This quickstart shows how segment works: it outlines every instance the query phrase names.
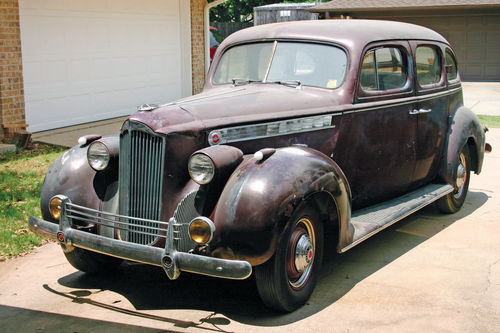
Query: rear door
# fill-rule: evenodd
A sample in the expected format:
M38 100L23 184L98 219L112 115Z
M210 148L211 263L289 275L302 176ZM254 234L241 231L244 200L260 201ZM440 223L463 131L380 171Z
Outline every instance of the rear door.
M413 179L418 183L423 184L433 179L436 174L444 143L448 126L448 92L446 88L445 61L442 49L440 44L426 41L412 41L411 44L414 55L415 63L415 84L418 100L417 107L411 112L411 116L418 120L417 131L416 160Z

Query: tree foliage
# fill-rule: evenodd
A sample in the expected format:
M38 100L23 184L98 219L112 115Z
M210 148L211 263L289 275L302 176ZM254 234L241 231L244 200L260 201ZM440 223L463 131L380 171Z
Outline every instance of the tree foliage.
M293 3L314 2L314 0L293 0L289 1L269 0L230 0L226 2L215 7L210 10L210 22L249 22L253 21L253 8L256 7L270 4L284 2L289 3Z

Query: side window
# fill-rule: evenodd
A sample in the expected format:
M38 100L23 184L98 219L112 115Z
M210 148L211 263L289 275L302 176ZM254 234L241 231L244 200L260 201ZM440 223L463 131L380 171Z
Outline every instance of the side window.
M416 50L416 64L417 80L420 86L424 86L441 82L441 63L439 55L435 47L427 46L419 46Z
M404 87L407 81L406 63L403 61L403 57L400 49L392 47L386 47L373 50L368 52L363 59L360 76L360 82L361 88L365 91L380 91L396 89Z
M447 80L448 82L457 80L458 76L458 73L456 61L453 54L447 48L445 56L446 64L446 72Z

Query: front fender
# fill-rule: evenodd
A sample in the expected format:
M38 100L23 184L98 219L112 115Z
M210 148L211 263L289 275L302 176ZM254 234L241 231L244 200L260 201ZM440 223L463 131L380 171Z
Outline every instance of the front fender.
M451 121L444 152L439 171L439 177L448 183L454 186L456 179L459 160L459 155L464 145L468 143L472 145L470 151L472 162L472 170L478 174L481 172L485 149L485 132L478 118L472 111L467 108L462 106L454 113Z
M349 242L352 237L352 231L348 228L350 217L351 195L347 180L338 165L325 155L313 149L300 147L279 148L270 156L260 161L251 156L245 156L244 160L235 170L227 182L219 199L213 215L217 231L214 255L230 259L243 259L248 261L254 266L265 262L274 254L281 232L286 222L300 203L315 193L327 192L332 199L331 204L336 206L341 242Z
M91 168L87 160L87 153L88 145L77 145L64 153L56 159L47 172L42 186L40 202L43 219L58 223L51 215L48 208L50 199L55 195L62 194L66 196L74 203L95 209L99 209L104 197L107 185L118 176L112 165L107 171L97 172ZM112 147L119 145L119 140L118 136L103 137L99 141L104 142L107 146Z

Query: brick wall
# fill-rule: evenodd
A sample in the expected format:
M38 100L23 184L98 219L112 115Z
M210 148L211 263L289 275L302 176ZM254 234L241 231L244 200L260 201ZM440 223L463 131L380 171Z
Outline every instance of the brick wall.
M1 125L0 138L4 137L3 125L14 124L25 124L24 96L24 92L22 70L22 61L20 33L18 0L0 0L0 123Z
M203 10L207 0L191 0L191 30L192 64L192 82L193 94L199 93L203 88L205 77L205 65L204 42L204 12Z

